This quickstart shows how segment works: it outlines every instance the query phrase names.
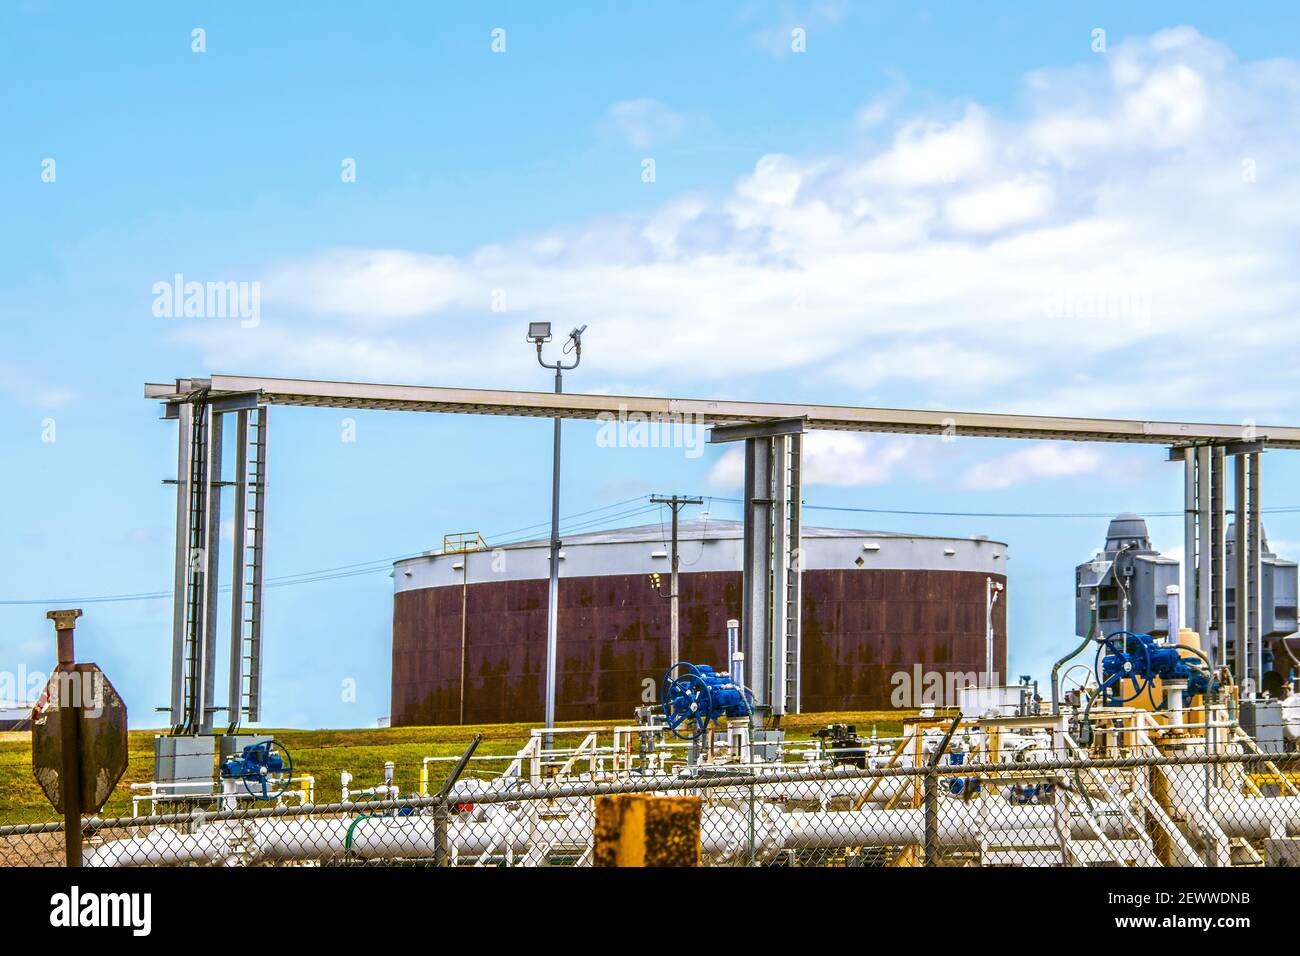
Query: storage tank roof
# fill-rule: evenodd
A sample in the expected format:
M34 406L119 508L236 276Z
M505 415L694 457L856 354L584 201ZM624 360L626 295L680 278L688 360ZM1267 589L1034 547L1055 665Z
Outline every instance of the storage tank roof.
M946 537L838 528L806 527L802 529L801 556L805 570L843 569L972 571L1005 575L1007 545L984 537ZM549 539L541 538L506 544L488 543L488 550L427 554L394 562L396 591L471 583L541 579L549 574ZM663 523L563 534L560 555L563 577L650 573L666 566L659 563L669 556L671 521L666 517ZM679 522L679 538L688 554L682 569L694 572L740 570L742 558L743 523L733 520L694 518Z
M613 544L643 542L663 542L671 536L671 525L669 517L662 522L637 526L561 535L564 545ZM739 539L743 536L743 522L734 520L703 518L679 519L679 540L684 541ZM853 529L803 526L802 533L803 538L860 538L864 537L953 540L953 536L939 536ZM549 536L498 546L503 549L546 547L549 543Z

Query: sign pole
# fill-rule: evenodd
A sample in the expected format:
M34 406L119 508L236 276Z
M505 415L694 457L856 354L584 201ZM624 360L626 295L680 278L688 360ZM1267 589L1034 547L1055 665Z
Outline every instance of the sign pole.
M55 692L59 694L59 724L62 757L60 787L64 809L65 847L65 866L80 867L82 862L82 796L80 731L82 703L82 691L75 666L74 636L75 620L82 615L81 609L47 611L47 618L55 622L58 657L56 674L63 678L56 681Z

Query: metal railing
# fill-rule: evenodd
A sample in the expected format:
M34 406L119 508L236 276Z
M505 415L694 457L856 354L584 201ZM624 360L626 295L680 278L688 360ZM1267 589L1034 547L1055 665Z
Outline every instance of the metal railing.
M723 766L620 776L614 779L461 778L471 755L467 752L437 793L405 798L291 806L187 808L176 812L84 821L84 862L88 866L179 865L350 865L529 866L590 865L594 859L596 805L602 798L622 794L686 797L698 808L699 859L704 866L1256 866L1291 863L1300 832L1300 754L1228 753L1198 749L1096 758L1070 740L1064 753L1046 752L1024 762L954 760L939 747L940 759L870 768L776 764L761 769ZM61 865L62 822L0 826L0 865Z

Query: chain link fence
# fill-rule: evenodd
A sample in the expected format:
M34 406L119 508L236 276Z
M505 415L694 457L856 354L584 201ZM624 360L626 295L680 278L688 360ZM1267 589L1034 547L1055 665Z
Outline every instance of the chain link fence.
M960 763L936 759L914 766L812 768L789 763L761 769L695 768L681 772L584 780L580 775L533 783L526 778L464 779L432 795L399 799L295 806L223 807L218 797L212 805L138 817L85 821L83 860L87 866L248 865L588 866L596 859L597 804L604 797L621 794L684 797L698 826L699 863L711 866L1235 866L1300 865L1300 754L1220 753L1186 750L1149 756L1067 759L1051 753L1026 762ZM0 826L0 866L62 866L62 823Z

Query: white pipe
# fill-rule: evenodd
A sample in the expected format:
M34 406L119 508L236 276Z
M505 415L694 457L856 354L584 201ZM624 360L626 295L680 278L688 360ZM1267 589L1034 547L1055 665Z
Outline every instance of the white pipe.
M1272 797L1259 799L1236 799L1218 798L1211 802L1212 815L1221 828L1229 837L1266 838L1275 835L1300 836L1300 797ZM1262 813L1258 805L1265 800L1271 812Z
M428 858L435 854L434 818L428 815L340 817L271 817L237 823L221 821L201 825L193 834L157 827L143 837L112 841L86 850L87 866L165 865L233 862L245 857L252 862L342 858L348 851L362 859ZM701 824L703 852L710 858L725 857L748 845L750 825L749 800L755 799L753 825L756 857L764 858L782 850L920 844L924 838L924 810L916 809L881 810L878 805L914 784L910 777L881 778L871 796L874 806L855 811L782 812L774 807L785 800L814 801L825 807L831 798L860 796L873 778L757 784L710 789ZM459 814L447 819L447 844L460 856L523 852L557 843L590 843L594 815L591 797L565 797L547 802L548 818L539 819L527 812L527 804L481 803L473 815ZM939 806L939 838L946 847L977 848L982 836L1006 830L1032 832L1055 828L1057 809L1050 805L1014 805L989 795L973 802L944 797ZM1210 815L1230 837L1262 838L1277 834L1300 835L1300 796L1229 800L1216 792L1210 804ZM1107 836L1125 833L1123 818L1101 803L1102 815L1094 821ZM1092 826L1079 814L1069 822L1073 838L1094 839ZM1201 809L1205 791L1170 789ZM486 783L477 780L463 793L469 803L481 795ZM686 779L673 794L699 793ZM1200 768L1188 766L1194 778L1204 780Z
M1183 680L1167 682L1163 687L1169 724L1173 728L1177 728L1184 722L1184 692L1188 686L1188 682Z
M245 849L251 862L336 859L348 853L362 859L432 858L437 844L433 816L329 818L331 819L268 818L251 824ZM782 850L920 844L924 839L924 809L915 809L780 813L761 803L754 814L754 843L760 859ZM527 814L501 813L483 820L456 816L447 821L448 844L462 857L510 851L519 855L536 845L590 843L593 821L590 803L584 803L562 818L530 821ZM216 822L191 835L159 828L142 838L115 841L87 851L87 866L123 866L221 862L234 856L232 827ZM978 847L982 833L1045 830L1055 827L1055 809L1049 805L1017 806L999 803L996 819L989 819L978 803L951 801L940 804L938 839L948 848ZM747 844L750 822L747 808L706 806L701 823L702 851L714 858ZM1103 816L1098 825L1109 835L1120 835L1125 823L1115 814ZM1076 838L1092 837L1091 828L1080 818L1072 820L1071 831Z
M209 824L190 834L166 828L155 828L143 837L106 842L100 846L86 847L83 853L83 865L89 867L105 867L175 865L190 863L214 863L223 861L231 855L230 829L222 824Z

